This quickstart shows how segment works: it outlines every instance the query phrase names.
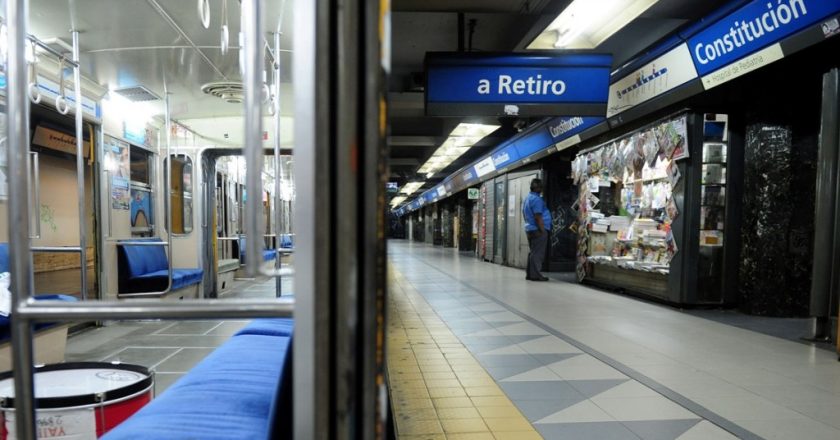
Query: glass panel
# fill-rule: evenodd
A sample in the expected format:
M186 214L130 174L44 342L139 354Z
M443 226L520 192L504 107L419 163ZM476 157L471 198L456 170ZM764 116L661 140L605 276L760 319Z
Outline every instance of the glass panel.
M130 148L130 173L132 183L138 184L151 185L151 154L144 150L137 148Z
M505 237L504 232L506 217L505 205L506 195L506 187L505 182L501 181L496 183L495 194L495 208L496 220L494 224L494 257L499 257L500 259L504 252Z

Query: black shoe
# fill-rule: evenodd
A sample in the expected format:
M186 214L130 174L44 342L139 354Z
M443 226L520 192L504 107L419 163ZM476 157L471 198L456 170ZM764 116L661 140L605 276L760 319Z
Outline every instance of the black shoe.
M536 281L549 281L549 278L542 276L544 277L541 277L534 280Z

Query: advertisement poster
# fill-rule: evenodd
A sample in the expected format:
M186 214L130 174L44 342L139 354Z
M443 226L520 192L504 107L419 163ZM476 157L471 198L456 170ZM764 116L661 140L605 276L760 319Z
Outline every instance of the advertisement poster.
M111 139L106 145L106 169L110 171L111 179L111 203L112 209L129 210L131 198L129 187L130 169L129 149L128 145Z
M130 208L131 228L150 228L152 223L151 196L150 191L144 189L132 188L131 191L131 204Z

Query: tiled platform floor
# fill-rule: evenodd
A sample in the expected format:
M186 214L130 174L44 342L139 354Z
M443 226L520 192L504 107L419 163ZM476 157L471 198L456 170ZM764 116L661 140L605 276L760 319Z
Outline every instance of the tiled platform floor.
M651 304L578 285L560 282L526 283L522 271L486 263L443 249L393 240L389 245L390 263L403 277L394 281L401 290L415 289L544 438L573 439L696 439L767 438L840 439L840 365L832 352L699 318L668 307Z
M540 438L529 422L505 395L493 379L435 313L422 297L398 274L392 274L389 293L390 297L387 359L390 391L398 437L405 440L450 439L528 440Z

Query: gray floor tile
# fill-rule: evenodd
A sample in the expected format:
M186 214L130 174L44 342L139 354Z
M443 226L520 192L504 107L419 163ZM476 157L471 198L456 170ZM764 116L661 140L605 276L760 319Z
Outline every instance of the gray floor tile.
M562 381L541 381L539 382L504 382L499 384L503 391L514 401L521 400L552 400L577 398L583 395L567 383ZM585 400L585 397L580 399Z
M534 368L528 365L521 365L519 366L512 366L490 367L485 367L486 371L490 374L492 378L498 382L504 379L511 377L533 370Z
M214 335L231 336L246 326L247 326L250 321L224 321L217 327L207 333L209 335Z
M534 426L542 436L547 440L624 440L641 439L627 428L620 423L616 422L594 422L590 423L539 424Z
M219 321L183 321L174 323L173 325L163 329L155 334L158 335L202 335L210 331L219 325Z
M191 369L215 349L209 348L184 348L173 356L159 364L154 370L166 373L183 373L187 372Z
M616 387L629 381L629 379L607 379L603 380L572 380L567 382L588 398L591 398Z
M476 358L484 367L526 367L529 369L533 369L542 365L541 363L529 355L525 354L526 355L477 355Z
M158 396L161 394L179 379L186 374L162 373L155 373L155 395Z
M675 440L700 422L700 419L690 419L688 420L659 420L628 422L623 422L624 425L644 440Z
M103 360L106 362L118 362L130 364L141 365L148 368L157 364L166 358L174 354L179 349L175 348L162 348L140 347L129 347L124 350ZM99 359L89 359L89 361L96 361Z
M581 395L577 395L561 399L543 400L515 400L514 403L527 419L533 423L546 417L583 401L585 397Z

